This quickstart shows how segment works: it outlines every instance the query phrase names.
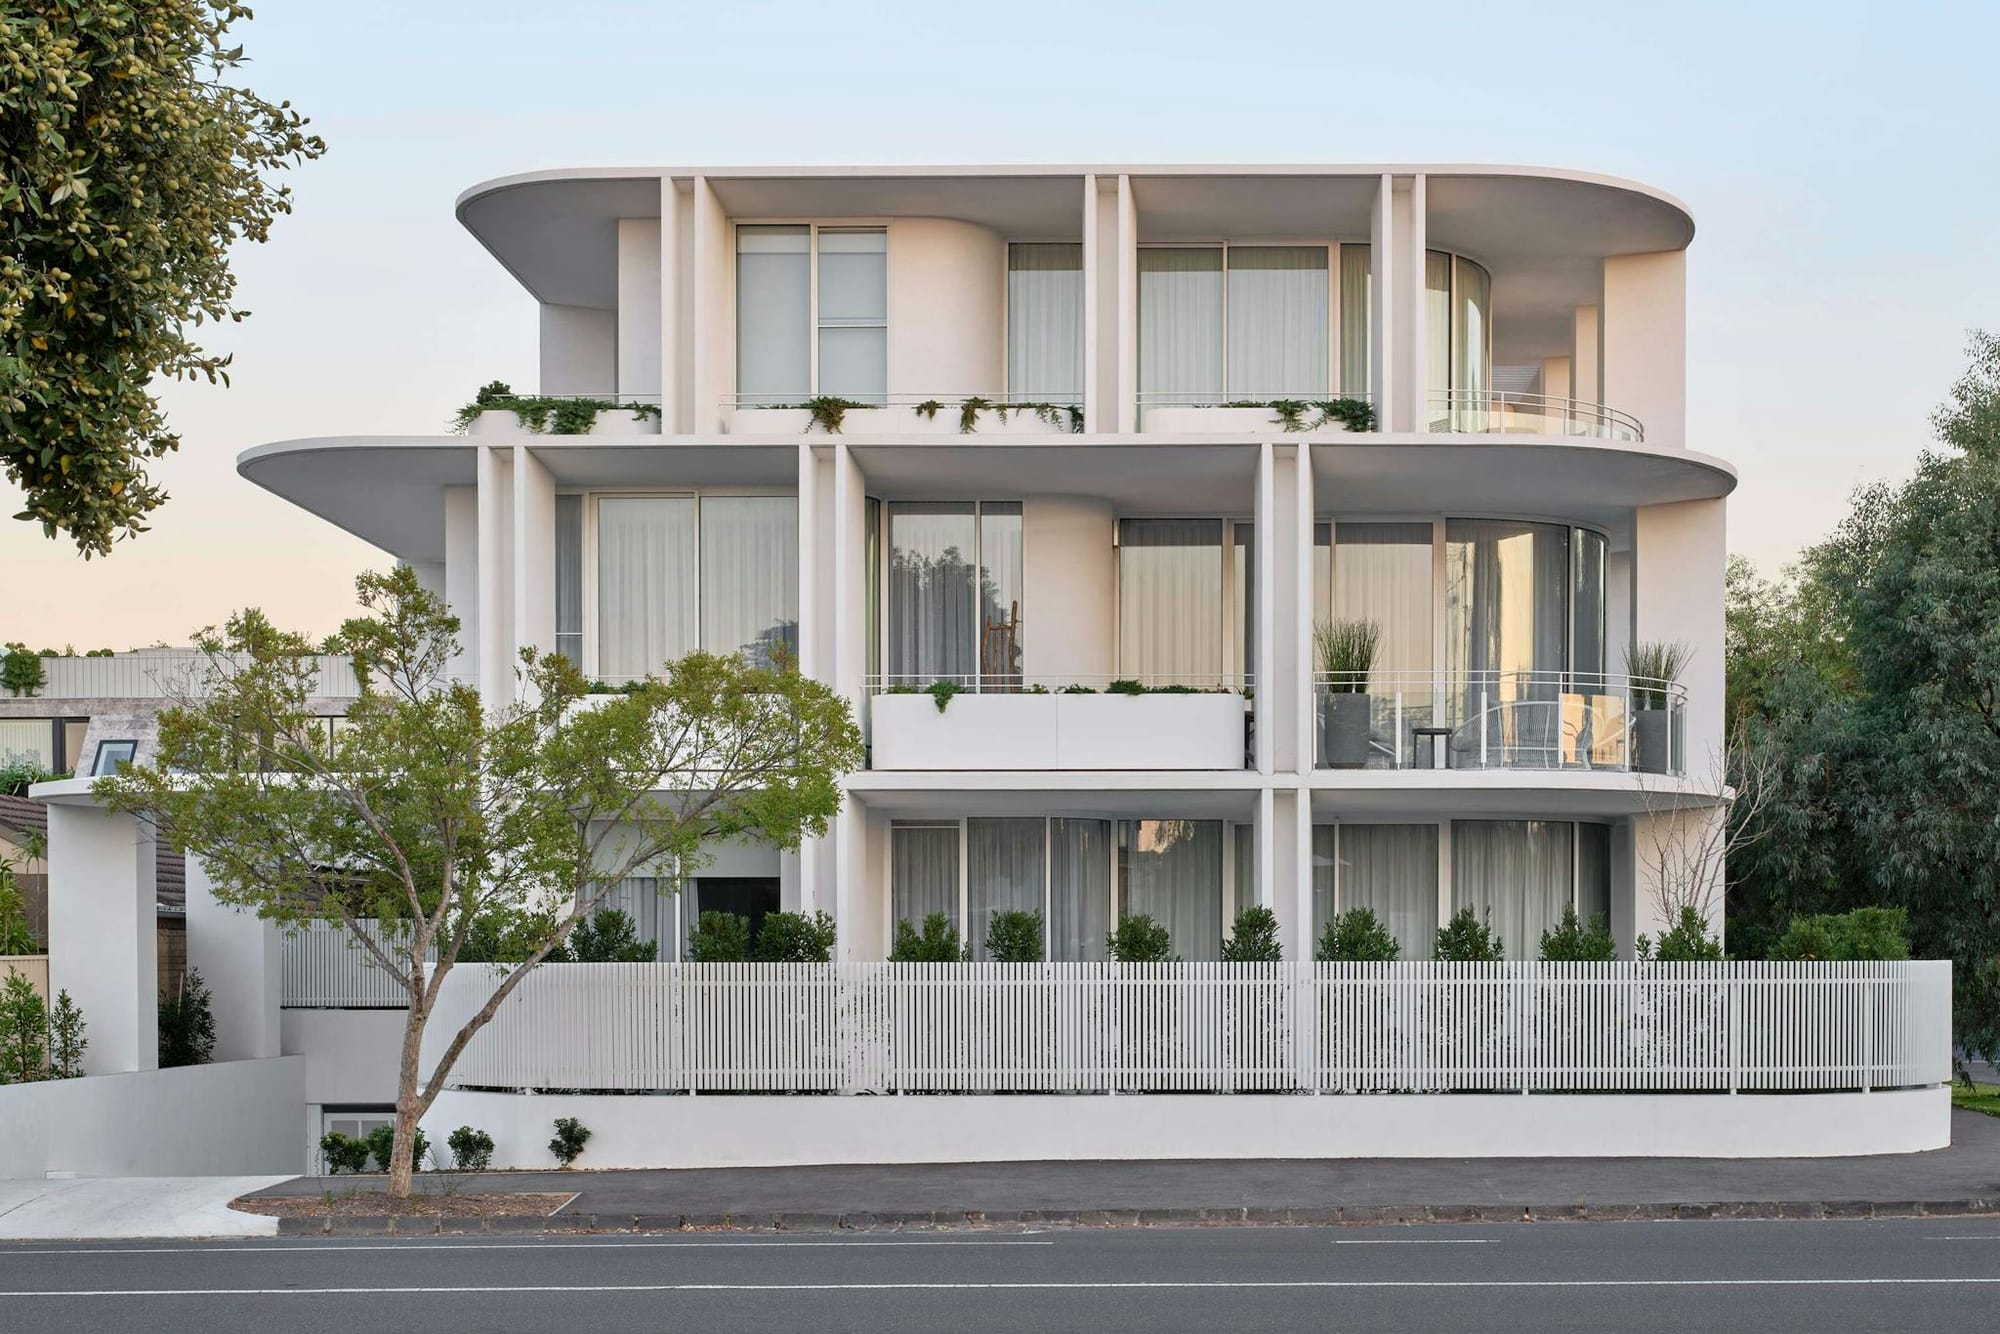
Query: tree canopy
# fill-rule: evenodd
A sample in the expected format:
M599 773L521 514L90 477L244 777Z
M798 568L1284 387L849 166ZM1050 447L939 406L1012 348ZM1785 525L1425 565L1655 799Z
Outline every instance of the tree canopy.
M228 0L22 0L0 18L0 458L27 501L18 519L39 522L50 537L65 532L85 556L107 553L115 537L137 534L166 496L148 477L145 464L179 445L149 389L154 376L227 381L228 357L205 351L191 336L199 323L242 320L227 252L236 240L265 241L275 216L291 211L290 190L273 182L275 172L322 155L325 146L288 102L271 103L230 81L244 59L228 30L252 11Z

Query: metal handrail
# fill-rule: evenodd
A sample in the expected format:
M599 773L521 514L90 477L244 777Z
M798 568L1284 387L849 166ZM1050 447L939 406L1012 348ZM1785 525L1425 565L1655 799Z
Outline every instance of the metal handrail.
M1067 687L1086 687L1099 694L1113 682L1135 681L1150 692L1183 689L1198 693L1246 693L1254 689L1253 673L1134 673L1112 674L986 672L982 673L889 674L877 673L866 676L866 692L871 695L925 691L934 684L951 682L967 693L1008 694L1062 693Z
M1576 435L1643 443L1645 436L1643 424L1633 415L1602 404L1572 398L1494 390L1430 390L1428 397L1432 410L1443 409L1447 419L1442 429L1447 433L1518 433ZM1509 416L1538 416L1559 421L1559 429L1537 431L1507 424ZM1484 424L1467 424L1480 416L1485 418Z
M891 394L850 398L846 400L868 408L893 407L914 407L931 402L938 402L940 412L958 410L965 401L976 398L984 400L994 408L1012 409L1046 405L1064 409L1083 407L1080 397L1075 401L1011 396L1003 392L961 393L945 394ZM719 404L724 407L755 408L797 408L811 400L812 394L802 398L792 395L725 394L719 397ZM847 397L842 395L822 395L822 397Z
M1233 404L1249 404L1260 407L1275 401L1314 403L1349 399L1373 404L1374 398L1371 390L1336 391L1324 389L1302 390L1275 390L1196 392L1170 391L1142 391L1136 394L1136 402L1142 406L1182 406L1221 407Z

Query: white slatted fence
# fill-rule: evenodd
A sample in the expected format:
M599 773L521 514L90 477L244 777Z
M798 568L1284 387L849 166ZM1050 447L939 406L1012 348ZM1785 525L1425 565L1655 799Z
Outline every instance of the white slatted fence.
M402 983L382 969L344 926L316 921L286 935L281 942L281 1006L288 1008L406 1008L409 1000ZM370 920L358 924L375 941L385 940L380 927Z

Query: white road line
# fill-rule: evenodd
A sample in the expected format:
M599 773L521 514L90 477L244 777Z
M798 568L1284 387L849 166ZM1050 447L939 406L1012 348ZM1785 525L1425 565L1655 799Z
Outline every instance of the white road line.
M1499 1244L1497 1239L1443 1238L1409 1238L1405 1239L1370 1239L1336 1240L1331 1244L1338 1246L1392 1245L1470 1245Z
M719 1237L713 1240L642 1241L608 1237L593 1241L549 1242L492 1242L471 1238L463 1242L406 1242L341 1244L337 1241L297 1245L169 1246L134 1248L99 1247L41 1248L24 1247L0 1250L0 1261L48 1255L260 1254L291 1253L339 1254L366 1251L462 1250L480 1251L560 1249L700 1249L910 1247L996 1247L1055 1246L1054 1240L971 1239L965 1240L914 1239L907 1240L863 1239L832 1241L733 1240Z
M1972 1277L1527 1280L1308 1280L1286 1281L919 1282L763 1284L699 1283L624 1285L554 1285L454 1286L0 1291L0 1298L85 1298L206 1296L379 1296L503 1294L650 1294L688 1292L741 1292L746 1293L948 1291L1258 1290L1423 1289L1560 1289L1951 1286L2000 1284L2000 1276Z

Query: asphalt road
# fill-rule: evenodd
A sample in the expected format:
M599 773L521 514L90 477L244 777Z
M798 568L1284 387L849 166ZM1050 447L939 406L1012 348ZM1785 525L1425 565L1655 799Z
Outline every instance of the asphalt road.
M20 1245L0 1249L0 1329L54 1333L106 1329L186 1328L207 1331L438 1331L811 1330L818 1334L946 1330L1386 1330L1687 1330L1842 1331L1938 1329L1993 1310L2000 1293L2000 1219L1918 1219L1893 1221L1719 1222L1338 1228L1149 1229L840 1236L642 1236L344 1240L278 1239L224 1243Z

